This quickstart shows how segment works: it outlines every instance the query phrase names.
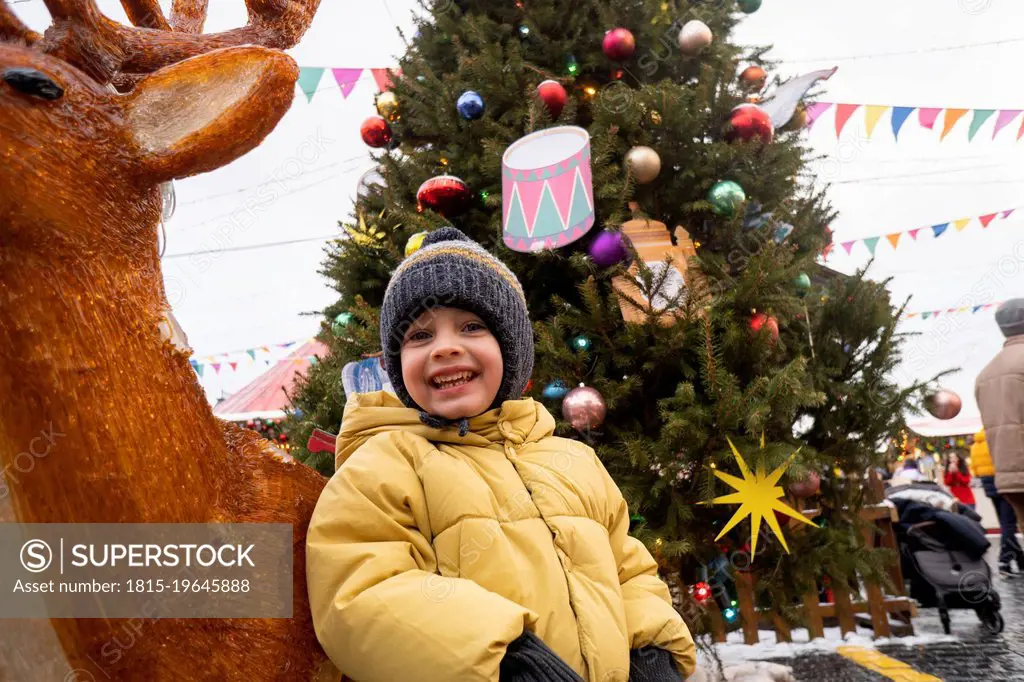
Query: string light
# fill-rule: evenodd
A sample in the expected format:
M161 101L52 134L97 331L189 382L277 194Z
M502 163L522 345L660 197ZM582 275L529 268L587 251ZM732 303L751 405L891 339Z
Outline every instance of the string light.
M735 608L730 607L723 611L723 616L727 622L732 623L737 619L738 613Z
M588 97L592 97L596 95L597 89L593 86L589 85L584 88L584 92Z
M698 602L703 603L709 599L711 595L711 591L709 585L705 582L701 582L694 585L693 590L694 597Z

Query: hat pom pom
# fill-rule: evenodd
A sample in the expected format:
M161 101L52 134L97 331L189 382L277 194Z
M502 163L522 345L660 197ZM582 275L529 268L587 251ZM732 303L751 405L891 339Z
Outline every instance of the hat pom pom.
M471 242L472 240L461 231L454 227L450 226L445 226L429 233L423 240L421 248L441 242L450 241L464 241Z

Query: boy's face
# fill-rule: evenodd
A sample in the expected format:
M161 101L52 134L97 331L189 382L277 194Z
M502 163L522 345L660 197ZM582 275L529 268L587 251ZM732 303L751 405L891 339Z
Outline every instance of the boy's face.
M409 328L402 341L401 360L403 379L408 393L419 406L430 414L452 419L477 416L487 410L495 399L503 377L503 360L497 340L479 317L471 312L454 308L434 308L423 313Z

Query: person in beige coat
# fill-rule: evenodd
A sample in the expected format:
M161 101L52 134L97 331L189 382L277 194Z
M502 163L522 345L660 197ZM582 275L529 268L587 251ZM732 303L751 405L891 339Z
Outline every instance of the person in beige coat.
M1015 509L1019 520L1024 518L1024 297L1007 301L1001 305L995 315L996 321L1006 339L1004 347L979 375L976 381L975 393L995 470L995 485L999 492Z

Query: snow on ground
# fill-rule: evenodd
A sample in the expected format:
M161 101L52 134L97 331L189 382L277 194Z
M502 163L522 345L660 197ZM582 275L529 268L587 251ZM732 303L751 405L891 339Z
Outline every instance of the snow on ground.
M713 645L724 665L735 665L743 662L774 659L835 652L840 646L856 646L871 649L887 645L918 646L941 642L957 641L957 637L950 635L927 634L911 636L873 639L871 629L858 628L856 633L849 633L844 639L839 628L825 628L825 637L810 640L808 631L804 628L794 629L792 633L793 643L777 642L775 631L759 630L760 643L752 645L744 645L742 632L737 631L728 634L726 643ZM701 649L698 656L701 665L711 665L710 657Z

